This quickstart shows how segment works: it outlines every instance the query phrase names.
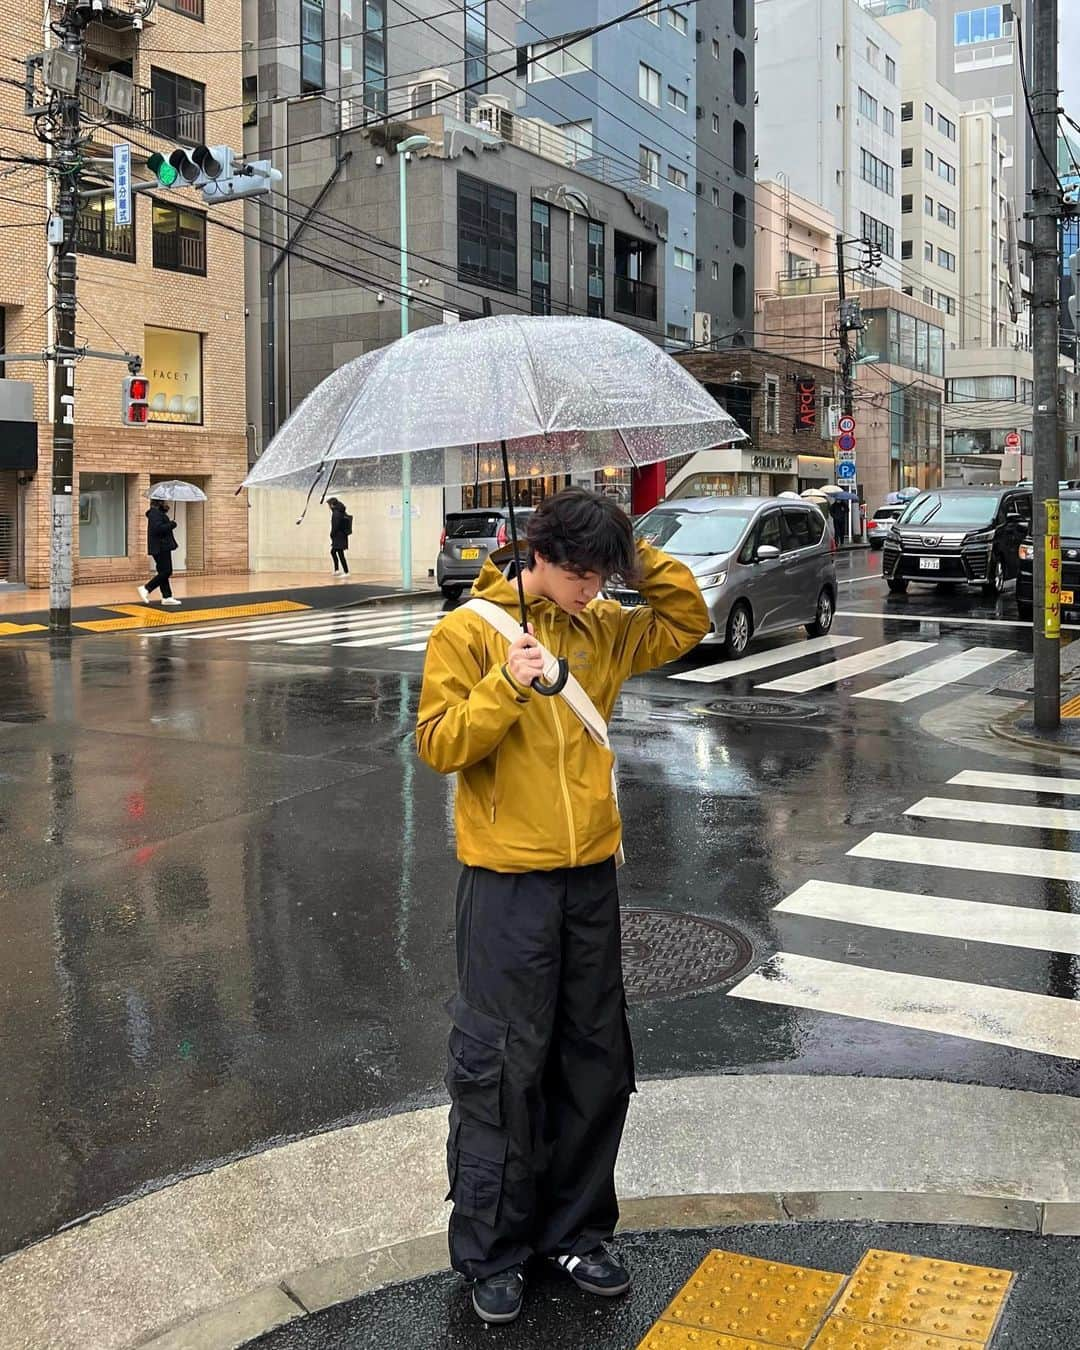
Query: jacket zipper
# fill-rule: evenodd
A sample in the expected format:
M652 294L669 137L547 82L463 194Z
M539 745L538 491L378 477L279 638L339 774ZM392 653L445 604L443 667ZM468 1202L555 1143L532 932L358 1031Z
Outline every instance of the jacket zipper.
M573 819L571 801L566 774L565 758L566 744L564 731L555 705L556 699L552 698L548 700L554 718L559 746L559 776L566 814L569 840L571 866L577 866L577 845Z

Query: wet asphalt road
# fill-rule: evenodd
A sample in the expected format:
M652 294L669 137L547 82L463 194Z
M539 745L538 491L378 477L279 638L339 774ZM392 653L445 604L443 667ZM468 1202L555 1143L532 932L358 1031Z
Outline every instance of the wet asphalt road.
M9 1251L144 1188L302 1133L442 1099L446 999L453 971L451 787L415 760L411 732L423 652L315 641L287 646L279 633L254 641L169 634L81 637L67 646L19 638L0 643L0 882L9 915L0 960L0 1136L6 1141L0 1251ZM631 1011L640 1076L759 1071L917 1076L1075 1094L1080 1088L1076 1058L993 1043L1010 1029L996 1005L973 1012L976 1037L957 1036L947 993L936 1004L905 976L1075 1000L1077 958L773 909L807 882L921 893L1072 914L1080 897L1076 879L1038 879L1006 853L976 871L847 853L873 834L949 841L941 847L1073 849L1068 829L905 816L926 795L1009 807L1015 792L947 785L958 772L1024 768L930 735L920 720L988 690L1031 649L1012 602L928 589L888 598L864 554L850 559L835 634L852 640L834 653L802 654L802 631L760 644L783 659L767 670L699 684L667 678L717 663L715 647L628 685L615 726L629 866L621 873L624 907L693 913L729 924L746 943L747 967L714 989L637 1003ZM907 1008L924 1009L928 1028L760 998L804 958L896 974ZM890 663L808 691L769 693L795 710L790 721L731 717L708 705L849 656L866 656L900 640L928 644ZM855 697L973 648L1005 651L1002 660L901 703ZM754 1000L728 994L742 978L765 967ZM701 954L691 945L669 961L691 968Z

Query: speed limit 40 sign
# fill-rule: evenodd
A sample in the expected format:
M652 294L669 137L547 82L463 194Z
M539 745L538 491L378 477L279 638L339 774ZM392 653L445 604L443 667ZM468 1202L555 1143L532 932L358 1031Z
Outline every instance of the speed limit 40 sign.
M841 434L848 435L854 433L856 424L854 418L848 414L840 417L838 424L838 430Z

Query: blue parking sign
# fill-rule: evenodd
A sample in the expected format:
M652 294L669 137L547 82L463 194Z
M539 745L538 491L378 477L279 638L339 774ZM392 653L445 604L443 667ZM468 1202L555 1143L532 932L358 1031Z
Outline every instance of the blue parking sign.
M841 461L837 466L837 478L843 480L853 480L856 476L856 466L854 462L850 461Z

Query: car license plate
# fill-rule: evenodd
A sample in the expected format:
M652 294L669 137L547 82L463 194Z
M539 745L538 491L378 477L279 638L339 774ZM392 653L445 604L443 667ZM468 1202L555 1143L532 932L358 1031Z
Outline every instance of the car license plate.
M462 560L473 560L479 557L480 552L479 548L462 548L460 555Z
M940 570L940 559L931 557L924 557L920 559L920 570Z
M617 600L624 607L638 607L642 606L646 603L644 597L639 593L635 592L614 590L609 592L610 597Z
M1070 590L1062 590L1060 593L1060 603L1064 606L1072 606L1074 602L1074 592Z

